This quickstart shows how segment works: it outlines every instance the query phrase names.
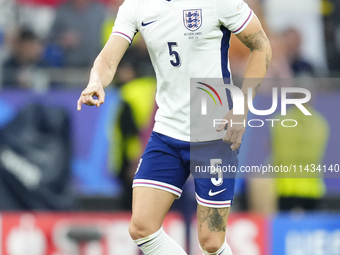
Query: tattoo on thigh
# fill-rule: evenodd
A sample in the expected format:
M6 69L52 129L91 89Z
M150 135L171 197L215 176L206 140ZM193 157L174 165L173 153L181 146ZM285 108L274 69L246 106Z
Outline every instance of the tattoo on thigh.
M207 222L209 230L213 232L219 232L221 231L226 232L227 214L228 216L229 208L218 208L220 209L215 208L211 208L199 205L198 204L197 210L197 214L198 222L201 229L204 222Z

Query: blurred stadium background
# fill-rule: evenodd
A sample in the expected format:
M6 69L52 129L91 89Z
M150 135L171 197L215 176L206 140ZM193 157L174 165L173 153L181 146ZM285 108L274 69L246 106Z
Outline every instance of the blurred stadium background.
M156 86L154 74L143 39L138 35L121 62L113 83L107 90L105 104L99 108L84 107L81 112L76 112L76 102L82 89L86 86L92 62L109 36L121 0L0 0L0 255L97 255L140 254L128 234L131 198L131 182L141 154L152 129L155 110L154 97ZM314 116L305 123L295 111L289 112L291 118L301 120L301 127L290 134L278 128L263 127L258 129L247 129L240 153L240 164L250 166L264 164L320 164L326 166L328 175L312 175L320 178L267 178L257 179L238 175L235 200L228 226L227 237L235 255L340 255L340 150L340 114L340 0L246 0L261 20L272 43L273 59L265 81L255 101L257 107L265 107L271 104L270 92L273 81L286 85L298 79L298 84L312 91L312 101L309 106ZM181 199L176 201L164 224L165 230L193 255L199 255L194 214L196 206L192 182L190 178ZM248 50L233 37L230 51L231 67L235 78L242 77L248 54Z

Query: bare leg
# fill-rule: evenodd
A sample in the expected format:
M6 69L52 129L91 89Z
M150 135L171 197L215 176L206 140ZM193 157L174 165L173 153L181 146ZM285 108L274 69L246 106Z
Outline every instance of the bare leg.
M230 208L229 207L221 208L214 208L203 206L198 204L197 210L198 230L199 241L202 249L206 254L231 254L229 246L225 243L226 231L227 222Z
M149 235L154 233L161 228L164 219L172 204L176 198L174 194L158 189L151 188L147 187L134 187L133 192L132 217L130 225L130 230L131 237L135 240Z
M158 189L143 187L135 187L133 190L133 211L129 229L130 234L132 238L145 255L156 255L160 254L165 255L186 255L183 249L163 231L161 227L164 219L173 202L176 197L174 194Z

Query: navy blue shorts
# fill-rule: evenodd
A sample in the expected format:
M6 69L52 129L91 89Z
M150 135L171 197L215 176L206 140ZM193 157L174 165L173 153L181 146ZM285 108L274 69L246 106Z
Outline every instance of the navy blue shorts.
M155 188L164 190L174 194L179 198L182 193L182 188L191 172L194 177L197 203L205 206L217 208L228 207L232 204L234 194L235 178L235 174L231 171L236 170L238 162L237 157L238 151L232 151L230 148L231 145L220 140L205 142L197 142L193 143L182 141L154 132L153 131L147 146L140 160L133 182L133 187L143 186ZM212 164L219 168L211 168Z

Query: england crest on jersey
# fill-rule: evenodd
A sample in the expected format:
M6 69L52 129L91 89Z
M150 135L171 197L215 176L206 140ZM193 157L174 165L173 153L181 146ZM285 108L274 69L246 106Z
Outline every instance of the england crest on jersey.
M202 23L202 10L200 9L193 9L189 10L184 10L183 13L183 17L184 25L187 29L191 31L195 31L201 27Z

